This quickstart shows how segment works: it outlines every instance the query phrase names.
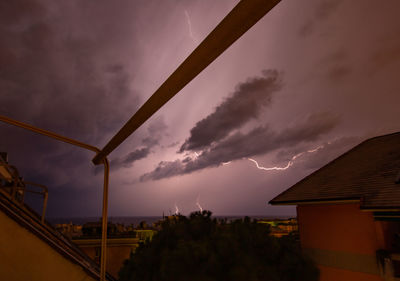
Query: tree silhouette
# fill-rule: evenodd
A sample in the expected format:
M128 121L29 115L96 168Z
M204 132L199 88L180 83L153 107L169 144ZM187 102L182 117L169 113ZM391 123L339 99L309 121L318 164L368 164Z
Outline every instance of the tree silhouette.
M213 219L210 211L193 212L189 217L178 215L164 221L161 225L161 230L153 237L151 241L147 241L139 246L136 251L125 263L119 274L121 281L135 280L148 281L181 281L185 280L200 281L233 281L237 280L260 281L266 280L273 281L311 281L318 280L319 271L311 261L303 255L297 241L291 236L279 238L270 236L269 227L264 224L260 224L247 218L230 222Z

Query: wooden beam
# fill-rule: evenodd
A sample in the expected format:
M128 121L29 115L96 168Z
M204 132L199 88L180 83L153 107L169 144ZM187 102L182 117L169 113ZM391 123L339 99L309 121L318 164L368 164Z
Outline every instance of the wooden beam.
M118 132L92 160L95 165L100 164L104 158L108 155L125 140L157 111L183 88L239 38L265 15L269 11L281 1L279 0L242 0L231 11L206 38L172 74L131 118L127 122Z

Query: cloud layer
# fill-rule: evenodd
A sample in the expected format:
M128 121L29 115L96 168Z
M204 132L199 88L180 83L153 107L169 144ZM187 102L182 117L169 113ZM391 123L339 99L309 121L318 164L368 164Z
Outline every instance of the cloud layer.
M276 92L280 90L282 86L281 75L277 70L262 70L262 77L256 77L239 84L233 94L218 106L215 111L200 121L191 129L189 137L180 148L180 152L187 150L191 151L200 150L228 136L233 130L238 128L245 124L252 119L258 118L263 108L271 103L272 95Z
M275 132L266 124L258 126L245 133L238 131L242 126L259 117L266 108L271 105L274 94L282 89L282 74L275 70L262 70L262 77L254 77L243 83L239 83L234 92L226 99L209 115L197 123L190 131L190 136L181 147L179 151L187 153L185 158L172 161L161 161L154 170L141 176L139 181L157 180L178 175L188 174L198 170L221 165L222 163L268 153L283 148L317 140L320 136L329 132L338 124L338 118L328 113L311 114L307 119L292 126ZM193 153L197 156L187 156L192 154Z
M134 162L145 158L151 153L153 148L159 145L159 143L168 127L167 126L162 116L155 119L151 122L147 128L148 136L142 139L142 146L130 152L126 155L120 158L117 158L111 161L110 166L111 171L117 170L121 168L128 168L132 166ZM95 170L95 174L99 173L103 169L96 167Z
M153 171L145 174L140 177L140 181L157 180L174 176L188 174L201 169L219 166L226 162L264 154L289 147L293 147L302 143L317 141L321 136L330 132L339 123L339 119L334 115L327 113L319 113L310 115L307 119L297 123L294 126L283 129L278 132L272 130L266 125L257 127L253 129L248 133L236 132L218 141L214 141L206 147L202 146L203 150L200 155L193 157L188 156L182 160L178 159L174 161L161 161Z
M138 106L138 99L130 87L130 76L127 70L127 64L121 57L125 47L114 48L119 45L109 42L119 42L122 47L126 39L121 32L126 30L123 8L130 9L129 5L119 7L121 16L105 25L98 24L104 15L107 4L98 5L87 2L79 5L80 12L76 13L75 1L55 3L51 1L16 0L6 2L1 11L6 15L0 22L0 92L0 113L33 123L39 126L93 143L102 142L106 132L113 131L115 126L126 119L126 108ZM131 50L133 56L135 51Z
M135 13L134 5L127 2L118 5L105 1L83 1L14 0L1 2L0 15L0 114L97 146L102 146L105 142L139 105L138 95L131 88L133 77L127 53L133 60L138 52L129 42L136 36L131 23ZM21 173L26 179L49 185L51 195L55 189L67 186L91 190L97 184L94 177L82 177L91 174L92 168L90 160L93 155L83 150L0 123L2 138L0 145L0 151L8 151L10 162L17 166ZM134 153L127 160L140 156ZM64 199L51 196L55 201Z

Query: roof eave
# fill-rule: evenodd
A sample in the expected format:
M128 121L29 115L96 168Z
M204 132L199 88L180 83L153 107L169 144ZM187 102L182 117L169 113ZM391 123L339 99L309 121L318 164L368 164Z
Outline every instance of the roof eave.
M275 201L273 200L269 201L269 204L274 205L297 205L318 204L334 204L353 203L357 203L361 201L361 197L350 197L346 198L337 198L317 199L306 199L300 200L280 201Z

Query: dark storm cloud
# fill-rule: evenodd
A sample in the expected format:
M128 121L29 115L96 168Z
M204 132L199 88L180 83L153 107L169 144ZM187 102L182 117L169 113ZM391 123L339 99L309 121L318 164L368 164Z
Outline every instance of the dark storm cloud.
M148 147L142 147L144 148L139 148L131 152L124 157L123 158L119 158L113 159L110 163L110 171L114 171L118 170L122 168L127 168L132 167L133 163L139 160L146 158L151 152L150 148ZM95 174L97 174L102 173L103 169L102 167L96 166L95 169Z
M330 132L339 122L338 118L327 113L322 113L309 116L307 120L285 129L278 132L273 131L267 126L258 127L245 134L238 132L212 145L206 149L196 158L185 158L184 160L166 161L160 162L156 169L149 173L142 175L140 179L141 181L162 179L178 175L188 174L197 170L221 165L223 162L227 162L257 155L262 155L280 149L291 147L307 142L312 142L317 140L323 135Z
M281 74L275 70L264 70L261 77L256 77L238 85L234 93L218 106L210 115L198 122L190 131L190 136L180 148L180 152L187 150L198 150L224 138L230 134L233 130L237 129L252 119L256 118L260 115L262 108L270 104L273 93L281 89L282 85L281 78Z
M139 99L130 87L133 77L128 57L134 59L137 53L131 43L137 35L131 22L136 12L135 5L127 2L116 5L108 1L71 1L18 0L1 2L0 10L0 114L44 128L66 136L101 147L105 142L139 105ZM93 155L80 149L3 124L0 124L2 137L0 141L0 151L8 151L11 163L16 165L27 179L36 179L39 183L48 184L53 188L63 186L66 182L70 185L86 187L91 184L81 184L82 175L91 171L90 160ZM123 159L129 162L140 156L139 153Z
M138 148L132 151L123 157L113 159L110 163L110 167L111 171L115 171L123 168L127 168L132 167L133 163L137 161L145 158L152 153L152 148L159 145L159 143L168 128L164 120L163 116L159 116L151 121L147 128L148 136L142 139L142 143L144 147ZM95 167L94 171L96 175L102 171L102 167Z
M135 161L145 158L150 153L150 149L147 147L143 147L145 148L138 149L128 154L126 158L125 158L123 162L124 164L128 165L134 162Z
M330 17L337 9L340 5L342 1L338 0L325 0L321 1L317 1L315 5L315 10L314 10L312 18L309 19L300 27L298 32L299 36L304 37L311 35L314 31L317 24L324 21Z
M130 78L120 57L113 55L109 43L110 39L123 40L116 35L121 24L113 23L106 29L93 25L102 15L102 5L81 4L79 13L75 13L77 2L55 4L51 1L30 1L26 0L4 5L2 13L15 15L15 19L0 22L0 89L2 93L0 97L1 113L73 137L96 143L104 138L103 134L125 119L124 109L138 102L129 87Z

